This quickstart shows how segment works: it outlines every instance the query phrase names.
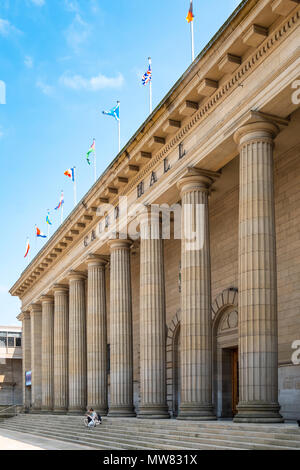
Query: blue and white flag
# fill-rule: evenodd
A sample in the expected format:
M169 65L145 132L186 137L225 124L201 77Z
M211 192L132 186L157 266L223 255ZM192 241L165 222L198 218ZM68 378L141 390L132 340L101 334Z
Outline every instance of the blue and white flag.
M102 111L103 114L106 115L114 117L117 121L120 121L120 114L119 110L120 106L120 103L118 103L115 107L108 111Z

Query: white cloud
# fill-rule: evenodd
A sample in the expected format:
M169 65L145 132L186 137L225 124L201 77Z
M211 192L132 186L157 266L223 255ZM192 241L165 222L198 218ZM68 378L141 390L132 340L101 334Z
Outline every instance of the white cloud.
M90 34L90 29L91 29L90 25L83 20L79 13L76 13L74 18L68 29L67 29L65 33L67 42L70 47L76 52L78 51L80 47L88 38Z
M71 12L79 12L79 6L77 2L77 0L65 0L65 5L67 10Z
M89 78L85 78L80 75L76 75L70 76L64 75L60 78L60 82L65 86L72 89L77 90L97 91L101 89L112 88L120 88L124 82L124 78L122 74L119 74L118 76L110 78L105 76L100 73L100 74L94 77Z
M21 33L21 31L11 24L10 21L0 18L0 35L4 36L8 36L13 33Z
M44 6L45 4L45 0L31 0L32 3L37 6Z
M53 87L45 83L43 80L39 79L36 83L37 88L39 88L42 92L44 94L48 96L49 96L53 93L54 89Z
M33 58L30 56L26 56L24 60L24 63L27 68L33 68Z

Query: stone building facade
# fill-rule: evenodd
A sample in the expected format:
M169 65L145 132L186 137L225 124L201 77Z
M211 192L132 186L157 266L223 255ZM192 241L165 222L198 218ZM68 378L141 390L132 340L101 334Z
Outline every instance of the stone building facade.
M300 8L298 0L245 0L238 8L136 133L20 277L10 291L22 300L22 311L18 318L23 322L23 369L33 371L31 392L24 387L24 405L33 411L82 413L87 405L111 416L137 416L141 418L168 418L210 420L220 417L233 417L236 422L279 422L300 417L300 236L300 133L300 45L299 40ZM171 206L171 237L166 236L165 216ZM201 242L193 244L188 234L192 229ZM153 215L153 204L163 208L161 217Z
M21 405L23 400L22 399L22 348L21 339L22 335L20 326L0 326L0 408L6 408L12 405Z

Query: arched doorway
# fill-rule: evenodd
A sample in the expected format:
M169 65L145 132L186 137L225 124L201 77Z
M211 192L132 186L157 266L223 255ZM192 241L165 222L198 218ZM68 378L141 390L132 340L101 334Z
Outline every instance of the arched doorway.
M219 294L212 305L212 330L213 352L213 401L217 417L232 418L236 411L239 395L238 391L239 387L238 366L238 290L235 288L225 289L221 294ZM180 328L181 310L179 309L167 326L166 356L167 360L167 397L170 415L174 417L178 415L180 404L180 390L181 386L180 369Z
M180 308L167 326L166 355L166 362L167 368L166 372L167 378L167 397L169 412L172 417L178 416L180 404L180 390L181 386L180 371L181 370L180 363Z
M236 414L239 397L238 349L238 320L237 289L228 289L221 294L216 300L213 305L213 396L217 417L222 418L231 418Z

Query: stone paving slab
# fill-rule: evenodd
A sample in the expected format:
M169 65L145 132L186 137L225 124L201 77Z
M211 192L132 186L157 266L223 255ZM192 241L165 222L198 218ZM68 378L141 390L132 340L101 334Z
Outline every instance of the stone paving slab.
M42 437L37 435L30 435L16 431L12 431L0 429L0 450L96 450L91 447L80 445L70 443L47 438Z

